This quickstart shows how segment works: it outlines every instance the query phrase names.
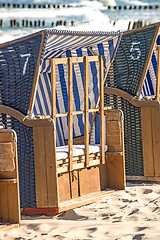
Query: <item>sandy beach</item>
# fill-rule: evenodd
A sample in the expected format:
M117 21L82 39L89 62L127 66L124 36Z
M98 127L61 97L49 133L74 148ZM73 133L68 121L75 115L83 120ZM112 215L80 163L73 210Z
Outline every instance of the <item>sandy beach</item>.
M35 239L39 240L62 239L81 239L86 240L93 239L104 240L102 239L113 240L160 240L160 184L154 183L127 183L126 191L117 191L92 204L71 210L68 211L55 216L22 216L21 228L16 228L6 232L1 232L0 239L13 240L28 240Z

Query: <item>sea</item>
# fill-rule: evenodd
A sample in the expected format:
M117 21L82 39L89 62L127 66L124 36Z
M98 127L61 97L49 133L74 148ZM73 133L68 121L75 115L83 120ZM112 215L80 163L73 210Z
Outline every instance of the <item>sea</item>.
M160 21L160 0L45 0L42 1L38 0L2 0L0 3L0 43L2 43L22 37L41 30L45 28L53 28L62 30L81 31L125 31L130 27L131 29L135 22L139 22L145 25L155 23Z

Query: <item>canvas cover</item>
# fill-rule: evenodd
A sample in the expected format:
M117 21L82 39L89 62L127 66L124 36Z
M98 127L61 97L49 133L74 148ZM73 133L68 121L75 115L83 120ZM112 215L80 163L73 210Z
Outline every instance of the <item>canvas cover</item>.
M149 65L149 69L148 69L146 77L141 94L141 99L144 96L154 96L156 93L156 84L157 68L157 55L156 46L159 45L160 45L160 35L158 35L157 39L152 56L151 61Z
M106 70L113 59L122 34L118 32L117 33L111 32L112 33L102 32L80 32L62 31L52 30L47 33L46 42L44 49L44 53L40 73L34 105L33 112L34 116L41 115L51 115L51 68L49 63L49 59L56 58L75 57L99 55L103 55L105 68ZM61 113L68 112L68 68L67 64L60 64L56 66L56 103L57 113ZM73 66L73 111L84 110L84 63L75 63ZM97 62L91 62L89 65L89 108L94 108L96 104L99 94L99 66ZM56 142L57 146L64 145L64 141L68 139L68 120L67 116L62 118L57 118L56 126L57 134ZM84 119L83 114L73 117L73 137L77 137L84 134ZM99 116L97 115L93 130L91 141L90 144L98 143L100 142L99 123ZM89 120L90 119L89 123L91 126L92 119L92 115L90 112Z

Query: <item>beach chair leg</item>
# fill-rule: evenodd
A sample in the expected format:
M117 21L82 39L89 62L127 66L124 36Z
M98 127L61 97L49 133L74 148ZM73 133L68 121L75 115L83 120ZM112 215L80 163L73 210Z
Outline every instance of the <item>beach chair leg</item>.
M125 173L124 158L123 154L116 152L114 153L112 152L107 154L106 164L107 170L107 186L110 188L121 190L124 190L126 185Z

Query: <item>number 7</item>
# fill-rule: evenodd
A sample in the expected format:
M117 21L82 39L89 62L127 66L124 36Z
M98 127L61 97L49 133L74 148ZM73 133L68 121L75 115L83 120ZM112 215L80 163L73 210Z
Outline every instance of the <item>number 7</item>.
M23 69L23 75L25 75L28 61L29 61L29 57L31 56L30 52L29 54L20 54L21 57L26 57L26 58Z

